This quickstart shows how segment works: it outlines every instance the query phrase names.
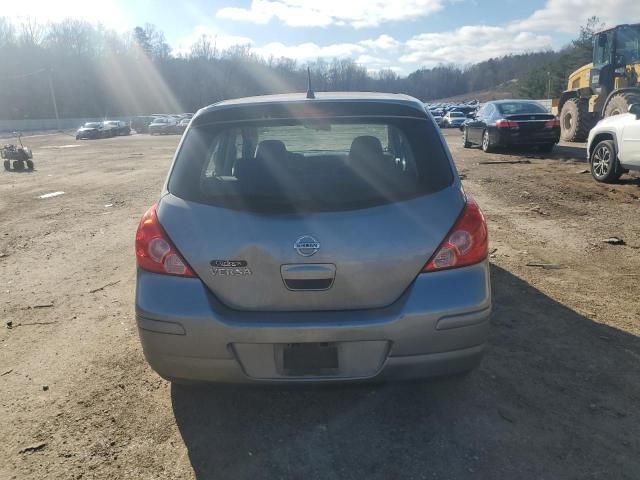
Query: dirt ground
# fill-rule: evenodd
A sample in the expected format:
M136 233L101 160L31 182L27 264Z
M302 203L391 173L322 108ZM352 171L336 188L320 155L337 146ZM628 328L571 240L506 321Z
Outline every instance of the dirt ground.
M146 366L139 343L133 313L134 277L133 235L140 216L157 197L179 137L150 137L145 135L81 142L63 134L24 138L34 150L35 173L0 173L0 445L0 478L5 479L179 479L367 478L372 479L640 479L640 177L628 177L616 186L596 184L585 170L583 146L562 147L546 157L526 152L488 154L462 148L458 131L445 132L468 192L476 196L487 217L490 227L495 307L489 348L481 367L467 377L395 384L289 388L224 387L198 390L169 385ZM526 163L493 165L478 163L484 161L530 160ZM616 235L627 245L609 245L602 240ZM39 195L59 191L65 194L40 200ZM554 264L546 270L527 263Z

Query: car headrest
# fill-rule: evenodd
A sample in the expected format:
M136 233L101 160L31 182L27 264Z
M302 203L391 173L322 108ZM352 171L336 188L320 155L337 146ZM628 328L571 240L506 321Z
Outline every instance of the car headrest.
M366 162L380 160L384 158L384 155L382 145L379 139L373 136L359 136L354 139L351 145L349 156L352 161L359 162L364 161Z
M269 163L278 161L282 162L286 161L287 155L287 150L285 144L279 140L263 140L258 144L255 156L257 160L264 161Z
M239 179L258 182L270 177L280 175L283 169L286 170L286 164L289 155L283 142L279 140L263 140L258 144L255 154L255 158L243 158L237 161L234 167L234 176Z

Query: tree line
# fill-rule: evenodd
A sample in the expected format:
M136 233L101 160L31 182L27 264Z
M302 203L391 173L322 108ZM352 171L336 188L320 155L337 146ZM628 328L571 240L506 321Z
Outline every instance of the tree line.
M194 43L188 53L174 54L162 31L151 25L140 26L124 35L86 22L71 19L44 25L30 18L16 24L0 16L0 119L52 118L54 114L51 93L55 93L59 114L62 118L125 116L155 113L192 112L203 106L225 99L253 95L306 91L307 66L311 68L314 88L319 91L377 91L409 94L425 101L487 89L518 78L524 97L545 98L549 76L546 72L553 72L553 93L557 93L566 77L566 70L587 58L587 39L597 20L582 29L580 38L561 51L534 52L488 60L466 67L446 65L418 69L403 78L390 69L372 73L352 59L319 60L302 64L288 58L261 58L248 46L238 46L223 50L216 47L215 39L203 35Z

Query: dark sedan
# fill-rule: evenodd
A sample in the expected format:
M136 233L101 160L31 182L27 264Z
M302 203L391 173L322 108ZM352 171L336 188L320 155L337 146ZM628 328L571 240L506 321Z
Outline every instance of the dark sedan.
M485 103L473 118L469 120L462 126L464 147L469 148L473 145L480 145L485 152L490 152L499 147L522 146L537 146L543 151L550 152L559 141L560 137L560 124L558 119L537 102L528 100L503 100Z
M110 129L105 129L105 128L102 122L88 122L78 129L76 135L76 140L85 139L91 139L106 138L112 135Z
M121 121L105 121L104 124L105 128L111 129L113 134L116 135L126 136L131 134L131 128L127 122Z
M175 118L171 117L157 117L149 126L148 130L150 135L161 134L178 134L177 122Z
M132 119L131 124L131 128L135 130L137 134L138 133L149 133L149 126L155 119L155 117L149 116L139 116Z

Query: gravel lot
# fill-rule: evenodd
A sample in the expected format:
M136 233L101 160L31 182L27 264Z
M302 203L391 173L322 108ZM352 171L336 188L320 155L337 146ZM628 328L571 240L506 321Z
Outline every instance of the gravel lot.
M134 267L133 238L138 218L156 198L178 141L177 136L155 137L144 135L80 142L65 134L23 138L33 148L36 170L32 173L0 173L0 443L4 446L0 467L0 479L84 478L179 479L333 478L404 479L639 479L640 471L640 179L636 175L615 186L596 184L585 171L583 146L562 147L549 157L530 152L483 154L479 149L463 150L458 130L445 131L467 191L476 196L487 216L491 235L495 310L489 350L480 368L467 377L395 384L289 388L221 387L201 390L172 386L153 373L143 360L133 316ZM609 245L602 240L616 235L627 245ZM517 160L530 163L484 164L478 162ZM59 191L65 194L40 200L39 195ZM552 264L547 269L529 264Z

